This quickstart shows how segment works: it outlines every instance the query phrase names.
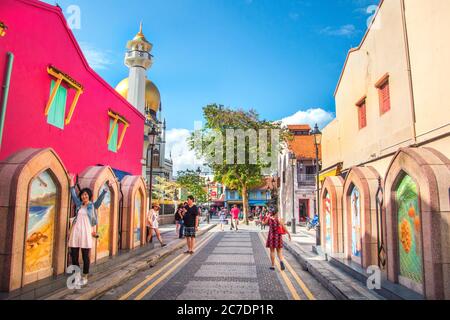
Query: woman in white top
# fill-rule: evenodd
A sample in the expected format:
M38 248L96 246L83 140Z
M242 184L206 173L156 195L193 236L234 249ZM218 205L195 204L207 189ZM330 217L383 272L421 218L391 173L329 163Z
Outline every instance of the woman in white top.
M151 209L148 212L146 221L147 227L147 242L151 243L153 238L153 231L155 232L156 236L160 243L162 247L166 246L163 241L160 234L159 227L159 212L160 208L158 204L153 204Z
M106 194L106 190L103 191L94 203L92 201L92 192L89 188L81 189L79 196L76 195L75 188L74 176L70 174L70 191L74 202L76 206L76 213L71 224L71 228L68 245L70 249L71 260L73 265L79 266L79 253L81 248L83 263L83 275L81 283L83 285L87 285L90 263L90 251L93 246L93 238L99 238L95 230L98 223L97 215L96 211L100 206ZM111 188L111 182L107 183Z

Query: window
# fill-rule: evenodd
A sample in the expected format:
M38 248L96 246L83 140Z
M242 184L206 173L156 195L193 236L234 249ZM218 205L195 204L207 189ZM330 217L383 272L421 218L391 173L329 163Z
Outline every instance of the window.
M121 116L109 110L108 114L110 118L109 132L107 142L109 151L116 152L121 148L125 134L129 125L128 121ZM119 139L119 128L121 122L123 124L121 132Z
M118 148L117 149L118 143L118 134L119 128L116 122L112 119L110 119L110 132L112 132L112 135L109 141L108 145L108 149L113 152L117 152Z
M365 128L367 126L366 109L366 97L362 98L356 105L358 108L358 121L359 129Z
M379 101L380 115L382 115L390 110L391 107L390 102L390 96L389 79L389 75L387 74L381 78L377 83L375 86L378 90L379 97Z
M64 130L65 113L66 109L67 93L67 89L61 85L57 89L57 90L51 105L47 117L47 123L57 127ZM52 79L50 91L50 95L52 95L53 90L56 84L57 83Z
M44 113L47 118L48 123L64 130L64 126L69 124L72 118L80 96L83 92L83 86L68 75L52 66L47 67L48 74L57 80L52 80L51 84L50 95ZM66 106L68 89L72 89L76 91L68 112L66 117Z

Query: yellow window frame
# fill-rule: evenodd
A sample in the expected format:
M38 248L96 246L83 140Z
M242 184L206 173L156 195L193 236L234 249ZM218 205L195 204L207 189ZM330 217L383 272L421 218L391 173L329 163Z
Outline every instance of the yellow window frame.
M129 126L129 122L123 117L116 113L110 110L109 109L108 114L110 118L114 119L113 125L111 126L107 141L107 145L109 145L111 139L114 132L115 127L119 124L119 122L123 123L124 125L123 129L118 142L117 150L120 150L121 147L124 139L125 134Z
M0 21L0 37L4 37L6 35L6 31L8 28L5 23Z
M48 102L45 109L45 116L48 116L53 102L57 92L59 88L63 81L72 89L76 90L75 96L73 100L67 116L65 120L65 125L70 124L71 120L79 99L80 95L83 94L83 86L76 81L68 75L59 70L53 66L49 66L47 69L48 74L52 76L57 79L56 84L53 89Z

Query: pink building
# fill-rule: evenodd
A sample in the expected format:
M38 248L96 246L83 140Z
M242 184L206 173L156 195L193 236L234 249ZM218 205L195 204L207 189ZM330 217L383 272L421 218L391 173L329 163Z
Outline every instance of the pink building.
M67 259L67 234L71 205L69 197L69 172L78 175L80 188L90 187L96 197L103 188L107 188L108 181L113 183L98 214L99 218L98 232L100 237L91 253L95 264L118 253L118 249L132 249L145 243L145 218L147 193L145 183L141 176L144 138L144 127L145 117L90 68L64 17L60 8L35 0L1 0L0 5L0 98L0 291L13 291L38 281L43 281L62 274L69 263Z
M0 152L0 161L25 148L53 148L63 162L69 172L79 173L88 166L102 164L136 175L140 175L143 144L144 116L130 104L98 75L89 66L59 8L38 1L28 0L3 0L0 4L0 21L4 22L8 28L5 36L0 38L0 83L5 83L5 68L8 58L7 52L11 52L14 56L8 100ZM115 152L109 150L107 143L110 131L110 122L115 119L109 115L109 110L127 120L128 125L120 149ZM46 116L46 107L50 97L52 84L58 80L58 75L64 76L56 100L61 97L65 102L65 113L55 109L55 102ZM69 117L70 109L79 91L82 92L73 110L73 114ZM125 128L120 120L117 134L119 140ZM50 66L62 71L54 73L48 71ZM56 118L62 114L61 120Z

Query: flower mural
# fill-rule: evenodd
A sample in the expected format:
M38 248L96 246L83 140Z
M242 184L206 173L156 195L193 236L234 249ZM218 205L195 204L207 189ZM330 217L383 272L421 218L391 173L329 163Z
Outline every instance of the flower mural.
M399 248L400 270L400 276L404 278L409 282L413 282L417 284L422 284L423 280L423 262L422 253L421 218L418 203L418 197L417 186L413 180L409 175L405 175L400 183L396 193L397 197L398 219Z

